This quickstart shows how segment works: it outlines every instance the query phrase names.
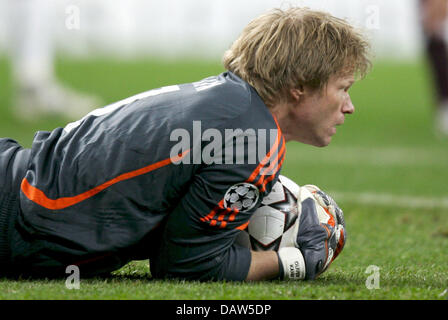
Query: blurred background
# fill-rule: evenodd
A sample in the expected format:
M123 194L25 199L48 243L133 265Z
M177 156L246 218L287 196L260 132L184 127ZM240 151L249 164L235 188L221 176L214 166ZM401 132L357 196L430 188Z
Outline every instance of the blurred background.
M223 53L251 19L273 7L285 8L296 5L328 11L362 28L372 42L374 67L366 79L355 84L350 92L357 111L338 132L329 148L319 149L295 143L288 143L288 155L283 172L300 183L314 183L336 192L341 199L369 202L382 200L406 205L412 201L424 206L439 206L448 211L448 138L437 130L439 100L423 29L421 3L417 0L313 0L291 1L267 0L250 1L232 0L167 0L163 1L129 0L0 0L0 136L13 138L29 148L33 135L36 130L51 130L79 118L91 110L140 92L165 85L194 81L224 71L220 62ZM440 34L446 41L447 25L444 21ZM399 202L389 198L394 195L403 195Z
M349 116L327 148L317 148L293 142L287 143L287 154L282 173L300 184L315 184L331 194L344 210L347 223L348 241L341 258L334 263L328 277L336 286L328 286L323 281L320 295L316 295L319 284L312 286L308 293L301 291L296 297L341 297L342 287L346 287L345 297L411 299L447 299L448 201L448 74L446 47L447 26L445 21L447 0L323 0L282 1L276 0L112 0L0 0L0 137L10 137L30 148L34 133L39 130L53 130L81 117L91 110L138 93L163 86L195 81L224 71L221 62L221 56L250 20L270 8L297 5L328 11L364 29L372 43L373 69L364 80L358 82L349 90L356 110L354 115ZM366 268L372 265L381 267L381 290L368 291L365 287ZM39 297L46 297L48 286L36 291L33 286L18 284L24 296L29 297L30 291ZM269 293L280 299L291 296L290 292L268 288ZM11 283L6 282L1 292L9 298ZM126 286L131 298L136 296L133 283ZM130 266L122 272L132 274L141 267ZM144 290L151 297L159 290ZM57 283L55 297L60 298L60 289ZM305 286L295 286L294 290L307 290ZM166 288L168 297L172 297L173 291ZM81 295L88 294L90 290L82 289ZM232 291L232 299L239 296Z
M220 0L193 0L189 1L175 0L160 1L150 0L57 0L0 0L0 48L5 52L10 48L15 36L20 32L18 28L25 29L27 24L34 24L34 33L40 26L52 39L52 45L59 53L72 57L90 57L94 55L131 59L138 57L156 56L175 58L188 56L205 58L218 59L249 21L268 9L275 7L286 8L292 5L304 6L327 11L341 18L346 18L367 30L374 41L376 54L382 57L414 59L421 53L421 40L417 0L396 0L392 1L376 0L303 0L299 1L261 0L256 1ZM31 14L27 14L27 5L32 7Z

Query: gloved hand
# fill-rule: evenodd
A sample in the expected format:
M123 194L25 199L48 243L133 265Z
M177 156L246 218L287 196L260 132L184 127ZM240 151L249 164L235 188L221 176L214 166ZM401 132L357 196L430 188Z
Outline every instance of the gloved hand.
M345 233L343 212L332 198L315 186L309 185L301 187L300 194L299 216L296 222L293 235L294 239L294 247L288 247L280 248L278 252L280 271L280 277L290 279L298 280L302 279L313 280L327 269L331 263L341 251L344 246L346 237Z
M311 192L318 203L325 211L329 216L328 223L335 228L337 244L337 246L333 256L333 260L337 257L342 250L345 244L347 236L345 226L345 221L343 212L331 196L330 196L316 186L312 185L303 186ZM322 220L321 218L318 220Z

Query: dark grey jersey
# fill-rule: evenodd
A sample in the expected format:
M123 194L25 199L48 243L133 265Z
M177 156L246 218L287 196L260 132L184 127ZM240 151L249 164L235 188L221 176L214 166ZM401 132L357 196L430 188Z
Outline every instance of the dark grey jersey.
M29 266L42 271L63 268L70 264L79 265L84 275L115 269L132 259L150 258L151 272L156 277L177 277L191 279L216 279L241 280L246 277L250 263L250 250L233 245L236 234L246 227L252 213L277 179L285 154L285 143L275 119L252 87L232 73L227 72L198 82L165 87L148 91L93 111L80 120L49 132L38 132L33 141L29 164L20 187L20 212L17 227L21 236L30 245L12 255L15 266Z

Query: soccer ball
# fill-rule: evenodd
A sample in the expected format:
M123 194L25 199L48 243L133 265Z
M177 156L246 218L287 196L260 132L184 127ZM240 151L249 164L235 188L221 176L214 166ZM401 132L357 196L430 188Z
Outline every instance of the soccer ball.
M299 210L298 205L298 200L300 188L296 183L284 176L280 175L278 180L268 195L264 197L259 208L255 211L250 220L248 227L244 231L240 233L237 239L237 243L257 251L277 250L282 247L286 246L293 247L292 237L293 227L298 217Z
M301 203L310 197L315 202L318 219L322 223L326 223L335 226L336 217L327 209L328 205L325 201L326 197L322 197L320 189L316 186L312 185L306 185L301 187L287 177L280 175L279 179L273 187L270 193L263 199L260 207L254 212L246 229L238 235L236 242L253 250L257 251L278 250L283 247L295 247L295 239L294 232L297 236L297 227L296 220L300 219Z

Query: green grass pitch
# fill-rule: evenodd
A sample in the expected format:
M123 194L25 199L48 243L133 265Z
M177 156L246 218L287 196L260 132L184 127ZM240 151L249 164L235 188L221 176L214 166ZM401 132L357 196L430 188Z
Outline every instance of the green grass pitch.
M147 260L132 262L114 273L110 278L90 279L81 279L80 289L68 290L64 280L13 280L0 278L0 299L272 299L276 300L323 299L448 299L448 139L437 138L432 129L434 103L431 82L423 59L412 63L376 62L372 71L365 80L355 84L351 92L356 111L339 130L328 148L316 148L296 143L288 143L286 160L282 173L302 185L312 183L333 194L345 213L348 232L348 240L345 249L327 272L314 282L292 282L270 281L255 283L207 283L152 280ZM165 85L194 81L223 71L218 62L178 61L159 61L155 60L127 62L101 60L79 61L63 59L57 62L57 75L65 82L78 89L98 95L109 103L139 92ZM29 148L35 130L52 130L68 121L55 117L27 123L16 119L12 112L12 87L7 59L1 59L0 64L0 137L12 137Z

